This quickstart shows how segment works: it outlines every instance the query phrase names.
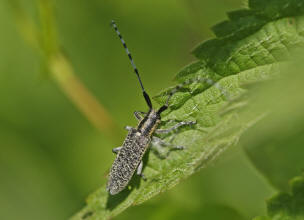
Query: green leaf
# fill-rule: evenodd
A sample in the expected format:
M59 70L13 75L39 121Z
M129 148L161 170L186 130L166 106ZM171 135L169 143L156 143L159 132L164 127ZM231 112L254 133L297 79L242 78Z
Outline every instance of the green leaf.
M302 175L291 180L290 185L291 189L291 193L287 193L283 192L279 193L267 201L267 208L268 216L260 217L255 218L255 220L292 220L300 220L304 219L304 178Z
M263 8L258 8L259 1L249 1L250 9L228 14L231 20L214 28L218 37L203 43L196 48L193 53L199 60L186 67L176 76L175 80L179 83L194 79L198 77L211 80L218 83L213 86L209 83L195 82L186 86L173 95L170 101L170 109L163 114L163 121L162 128L169 127L179 121L194 121L198 123L191 127L180 129L174 137L173 144L186 146L185 150L171 152L168 158L163 160L152 153L146 154L144 173L148 181L140 180L138 176L133 177L128 188L117 195L111 196L107 193L105 184L88 198L86 207L73 217L72 220L109 219L117 215L130 206L140 204L154 196L171 188L200 169L206 166L228 148L238 143L239 139L244 132L266 115L264 110L257 112L251 112L244 117L245 107L248 103L245 86L270 79L277 75L281 67L286 60L290 59L292 49L304 46L304 17L297 14L304 6L298 1L288 1L290 7L273 7L281 17L274 16L263 9L268 9L268 4ZM169 88L154 98L158 103L164 103L168 95ZM293 14L289 10L296 6L301 8ZM173 135L162 137L168 141ZM278 0L271 3L282 2Z
M303 52L299 56L295 54L295 61L291 62L286 68L281 68L282 76L277 80L267 83L254 92L254 99L255 107L251 110L254 112L266 109L271 113L260 123L258 123L247 132L243 137L241 143L244 147L246 153L256 167L267 179L274 187L281 191L287 191L289 187L288 182L291 178L297 175L304 167L304 152L303 143L304 139L303 135L304 129L303 125L304 119L304 113L302 110L304 107L304 99L303 95L304 91L303 84L304 78L303 74L304 70L303 57Z

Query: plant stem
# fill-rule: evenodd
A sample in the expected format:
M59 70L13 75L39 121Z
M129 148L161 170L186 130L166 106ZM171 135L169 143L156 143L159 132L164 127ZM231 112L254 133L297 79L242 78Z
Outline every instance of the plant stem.
M120 133L118 127L108 112L97 100L92 94L83 84L76 75L71 64L61 51L57 36L57 32L51 3L47 0L38 0L38 7L40 14L41 30L37 28L33 21L23 9L18 0L10 0L10 4L12 7L14 16L16 20L16 25L27 43L28 43L42 55L42 60L45 62L51 76L63 92L79 110L88 120L95 127L115 142L116 138L120 136Z
M117 126L116 126L110 115L107 111L97 100L92 94L82 83L76 76L71 65L63 55L60 53L50 59L48 66L49 65L50 72L54 80L62 90L65 94L75 105L86 117L93 125L101 131L111 136L115 135Z

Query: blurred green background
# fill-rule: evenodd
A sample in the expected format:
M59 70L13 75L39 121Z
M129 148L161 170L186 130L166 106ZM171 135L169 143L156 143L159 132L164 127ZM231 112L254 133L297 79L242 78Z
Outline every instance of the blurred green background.
M142 76L145 86L151 95L155 95L161 90L173 84L172 79L181 68L196 59L190 55L191 49L199 43L213 36L209 28L214 24L226 18L225 12L240 8L245 4L243 0L201 0L107 1L97 0L85 1L75 0L53 1L60 42L77 75L83 83L98 99L120 126L122 134L115 143L95 129L62 92L47 74L39 56L24 40L16 28L11 9L6 1L2 0L0 6L0 98L0 220L7 220L57 220L66 219L78 211L85 203L85 197L106 182L106 174L114 158L111 149L123 141L125 132L123 126L137 124L132 114L136 110L146 110L146 106L141 94L140 89L122 46L110 25L111 19L115 19L131 51ZM233 148L211 166L203 170L180 184L172 190L152 199L141 206L130 208L115 219L226 219L248 219L264 213L266 209L264 201L275 191L253 166L240 148ZM22 4L27 12L37 21L36 0L23 0Z

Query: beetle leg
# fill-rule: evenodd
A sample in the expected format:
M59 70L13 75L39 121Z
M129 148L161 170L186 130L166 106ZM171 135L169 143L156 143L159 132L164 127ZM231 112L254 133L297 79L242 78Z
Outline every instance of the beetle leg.
M176 149L181 150L185 148L182 146L174 146L173 144L166 142L159 138L155 136L153 136L152 139L152 146L168 147L170 147L170 149Z
M114 148L113 147L112 152L116 154L121 150L122 146L118 147Z
M143 173L142 174L143 168L143 162L142 160L137 168L137 175L138 175L142 178L144 179L142 180L146 180L146 179Z
M186 148L183 146L176 146L170 143L166 142L155 136L153 136L152 138L151 145L152 143L151 147L156 151L160 158L164 158L163 159L168 157L171 151L178 150L182 150ZM169 149L168 151L164 150L165 147L168 147Z
M135 111L134 114L135 118L140 121L143 119L146 114L145 112L139 111Z
M129 131L133 129L131 126L125 126L124 128Z
M178 123L172 127L168 129L158 129L154 132L157 134L167 134L173 131L178 129L180 127L186 125L193 125L197 123L194 121L183 121Z

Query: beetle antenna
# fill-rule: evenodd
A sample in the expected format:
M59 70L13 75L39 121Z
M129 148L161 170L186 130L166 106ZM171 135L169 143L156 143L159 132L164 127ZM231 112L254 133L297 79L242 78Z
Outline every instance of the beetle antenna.
M126 44L123 38L122 37L121 33L120 33L114 20L112 20L111 23L114 29L121 41L126 52L128 56L134 71L137 76L139 82L146 102L150 109L152 108L152 104L151 100L149 96L146 92L144 88L143 84L139 75L138 69L137 68Z

